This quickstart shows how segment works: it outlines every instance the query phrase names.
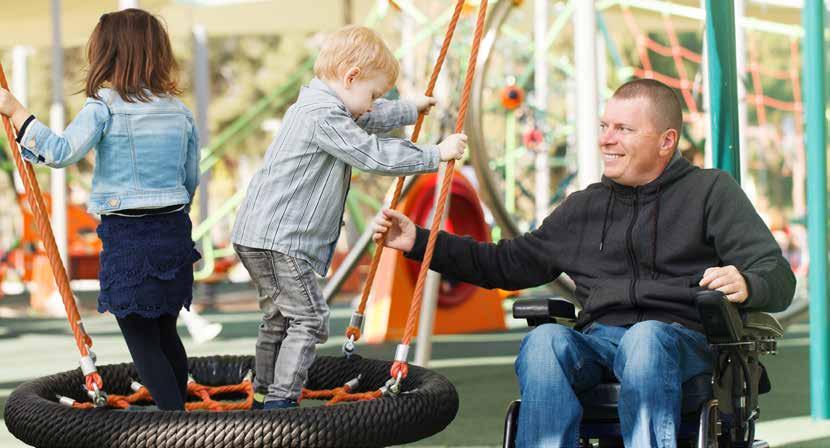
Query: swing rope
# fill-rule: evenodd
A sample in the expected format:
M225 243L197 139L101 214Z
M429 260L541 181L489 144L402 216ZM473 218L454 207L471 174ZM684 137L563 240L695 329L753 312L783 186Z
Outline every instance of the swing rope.
M3 115L3 123L14 161L24 185L28 202L34 216L37 229L40 238L43 243L65 310L78 350L81 356L80 365L85 378L85 386L89 397L100 404L104 398L102 393L103 387L103 380L96 370L94 355L90 350L92 346L92 340L85 330L69 283L69 279L62 262L39 186L32 165L24 162L20 154L16 139L16 134L9 118ZM1 63L0 66L0 87L9 90L8 83Z
M436 204L432 222L427 247L420 268L403 338L396 351L395 360L390 370L391 377L396 380L396 386L408 373L408 367L407 358L409 345L416 329L416 324L420 311L426 277L428 272L444 213L445 206L448 198L454 172L455 160L450 160L447 165L439 197ZM456 134L462 132L465 118L468 108L473 79L475 73L477 58L483 33L487 7L487 0L481 0L476 25L460 106L455 129Z
M363 287L360 302L350 321L345 334L347 340L344 345L343 351L348 357L354 350L354 342L360 339L364 314L368 299L384 248L383 240L378 244L372 259L367 279ZM457 0L455 9L448 26L447 31L425 92L425 96L432 96L433 91L448 51L455 30L466 0ZM397 178L395 189L389 207L393 209L397 208L405 181L405 175ZM420 133L425 116L425 112L420 112L417 119L411 138L413 143L418 141Z

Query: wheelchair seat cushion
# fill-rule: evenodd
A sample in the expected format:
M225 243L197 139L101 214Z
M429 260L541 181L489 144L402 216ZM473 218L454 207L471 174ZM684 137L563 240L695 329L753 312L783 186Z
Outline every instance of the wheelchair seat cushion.
M582 393L578 397L583 407L583 420L591 422L598 421L618 421L617 407L620 395L620 384L616 382L604 382ZM711 373L705 373L696 376L684 382L681 415L696 414L700 409L702 405L713 397L711 381L712 377Z

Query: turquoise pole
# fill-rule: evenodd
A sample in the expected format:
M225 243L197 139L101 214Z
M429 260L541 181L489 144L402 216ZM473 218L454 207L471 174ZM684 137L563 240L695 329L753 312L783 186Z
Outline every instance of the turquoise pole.
M739 154L737 96L737 86L734 5L733 0L706 0L706 35L708 72L710 95L710 122L712 138L713 162L715 167L728 172L740 183Z
M810 355L811 415L818 419L830 419L830 339L830 330L828 326L827 273L828 264L827 251L827 175L826 162L825 75L824 32L825 4L823 0L805 0L802 19L805 32L803 58L803 95L805 99L807 162L807 215L810 264L809 273L810 325Z

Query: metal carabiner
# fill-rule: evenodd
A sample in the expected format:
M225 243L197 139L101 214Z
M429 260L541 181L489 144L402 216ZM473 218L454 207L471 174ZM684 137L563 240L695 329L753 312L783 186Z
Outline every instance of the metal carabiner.
M402 376L402 372L400 370L394 380L394 382L389 388L389 390L391 394L397 396L400 392L400 388Z
M56 397L61 405L67 406L70 407L74 407L76 400L75 400L70 397L63 396L56 393Z
M345 343L343 344L342 351L346 358L350 358L350 356L354 353L355 349L354 335L351 335Z
M87 390L87 394L92 401L95 407L103 407L107 405L107 395L99 389L96 383L93 383L93 387L94 391Z
M343 385L344 389L347 389L347 391L352 391L356 390L359 386L361 378L362 378L362 374L358 374L358 376L348 381Z

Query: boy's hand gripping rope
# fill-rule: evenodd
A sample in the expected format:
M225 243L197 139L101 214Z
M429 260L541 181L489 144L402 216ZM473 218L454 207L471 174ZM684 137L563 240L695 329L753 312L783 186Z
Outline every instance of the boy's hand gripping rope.
M32 166L22 160L16 140L14 131L9 118L3 115L3 122L11 153L18 171L23 182L29 204L35 219L37 230L44 245L51 268L59 291L62 298L68 320L73 333L75 341L81 356L80 365L85 378L85 385L87 392L97 407L106 404L107 399L103 391L103 381L97 371L95 364L95 356L91 351L92 341L89 335L84 330L74 297L70 288L68 276L62 263L39 186ZM0 66L0 87L8 90L8 84L1 63Z

